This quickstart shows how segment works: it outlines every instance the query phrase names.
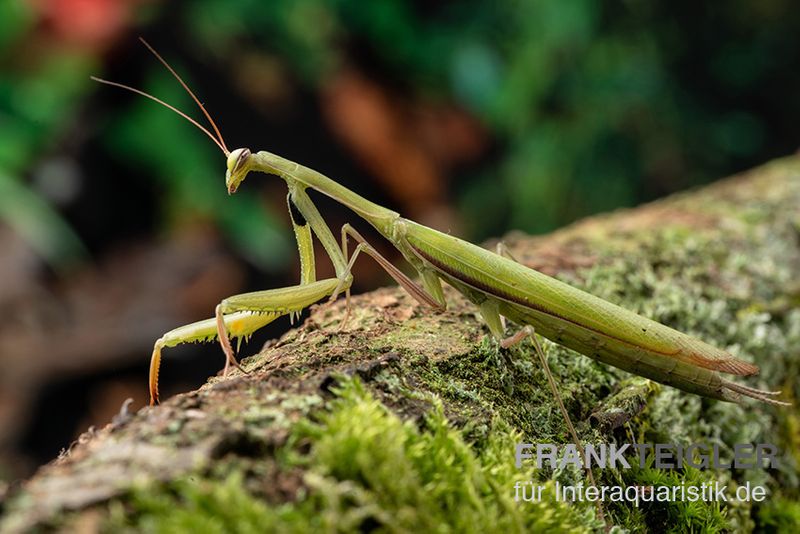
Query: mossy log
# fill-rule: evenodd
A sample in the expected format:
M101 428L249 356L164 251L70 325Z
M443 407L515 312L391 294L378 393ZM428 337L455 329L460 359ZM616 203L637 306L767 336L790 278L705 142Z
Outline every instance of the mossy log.
M233 531L306 530L466 531L595 530L604 528L591 504L554 502L554 481L579 483L584 477L580 470L515 467L515 443L570 443L536 358L527 343L499 353L473 307L454 291L446 291L450 306L445 313L431 313L397 288L385 288L352 298L352 313L344 329L337 329L344 313L344 300L314 308L306 322L242 363L249 373L213 378L203 387L132 414L123 413L104 429L85 434L74 447L4 497L1 531L24 531L34 527L56 528ZM786 452L778 469L595 470L599 484L646 485L719 482L733 488L748 482L767 486L770 498L763 502L679 502L632 505L604 502L606 523L639 531L692 528L709 531L778 529L800 520L800 418L798 414L800 350L800 157L785 158L714 185L637 208L591 218L542 238L513 234L503 238L518 261L707 341L761 367L761 375L743 382L755 387L784 390L781 399L795 404L785 409L748 401L740 405L706 399L634 377L549 343L545 347L565 403L583 442L714 443L729 457L735 443L769 442ZM515 502L515 481L540 482L545 488L541 502Z

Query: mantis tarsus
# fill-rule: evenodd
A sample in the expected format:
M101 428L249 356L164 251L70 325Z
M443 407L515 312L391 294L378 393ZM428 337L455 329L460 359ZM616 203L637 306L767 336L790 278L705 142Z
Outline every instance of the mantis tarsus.
M417 300L437 310L445 310L446 303L441 284L442 279L475 303L492 334L504 347L536 333L587 356L622 369L689 392L726 401L738 401L743 396L778 405L787 404L774 398L779 392L759 390L725 379L720 372L743 376L756 374L759 368L710 345L526 267L509 258L412 221L366 199L320 173L266 151L253 152L245 147L229 151L209 114L177 74L150 46L145 44L184 86L213 126L213 133L170 105L137 89L99 79L94 80L130 90L159 102L186 118L210 137L227 157L226 188L233 195L250 172L257 171L283 178L288 185L288 204L301 262L300 285L232 296L218 304L214 318L180 327L165 334L155 344L151 360L150 383L151 404L158 402L158 375L162 348L189 342L219 339L226 356L225 373L231 365L238 366L228 338L244 338L282 315L292 315L325 298L334 299L343 292L348 295L352 280L351 267L361 252L370 255ZM342 227L341 242L336 239L306 192L310 189L320 192L348 207L371 225L398 250L419 275L421 286L386 260L349 225ZM336 277L316 281L312 238L316 237L333 263ZM525 327L521 334L505 339L502 316ZM347 252L348 237L358 243L351 257Z

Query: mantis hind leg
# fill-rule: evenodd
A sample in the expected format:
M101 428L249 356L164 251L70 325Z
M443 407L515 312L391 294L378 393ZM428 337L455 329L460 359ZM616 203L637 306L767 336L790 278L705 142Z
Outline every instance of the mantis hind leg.
M549 367L545 353L533 326L527 325L511 336L503 338L503 334L505 323L498 310L497 301L487 299L480 307L482 316L502 348L509 348L523 341L527 338L530 338L553 395L557 403L570 435L582 458L587 477L591 486L597 486L589 465L587 456L564 404L555 379ZM518 262L503 241L497 244L497 254ZM598 500L597 505L598 517L605 523L602 506Z
M526 325L519 331L513 335L500 341L500 346L504 348L508 348L530 338L541 365L546 377L551 390L573 441L580 453L589 483L593 486L597 486L584 448L579 438L564 404L556 382L551 371L544 351L532 326ZM599 500L597 503L598 517L605 523L604 513Z

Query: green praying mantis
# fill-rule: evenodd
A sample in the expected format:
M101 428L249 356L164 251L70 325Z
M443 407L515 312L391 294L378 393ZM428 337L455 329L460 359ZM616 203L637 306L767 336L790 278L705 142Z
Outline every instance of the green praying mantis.
M398 213L371 202L320 173L266 151L255 152L245 147L229 151L210 114L180 77L155 50L143 41L193 98L211 124L214 134L175 107L135 88L93 77L99 82L129 90L160 103L187 119L211 138L227 157L226 188L232 196L251 172L260 172L284 179L288 188L287 202L301 263L300 285L237 295L224 299L216 308L215 317L171 330L157 340L152 353L149 384L151 405L158 402L158 379L162 349L190 342L219 340L225 355L225 375L232 366L239 368L230 339L245 338L282 315L294 316L309 306L326 298L332 300L345 293L349 301L353 264L362 252L374 258L415 300L440 312L447 307L441 281L452 286L477 306L492 335L503 348L531 337L557 399L558 394L535 333L601 362L691 393L725 401L739 401L744 396L775 405L787 405L775 398L781 392L760 390L725 379L720 373L744 376L758 374L758 367L713 346L521 265L507 254L496 253L405 218ZM418 274L420 283L407 276L374 249L356 230L346 223L337 241L306 191L315 190L348 207L390 242ZM317 238L336 270L333 278L316 280L313 238ZM505 337L504 318L524 327L516 335ZM358 243L351 256L348 252L349 238Z

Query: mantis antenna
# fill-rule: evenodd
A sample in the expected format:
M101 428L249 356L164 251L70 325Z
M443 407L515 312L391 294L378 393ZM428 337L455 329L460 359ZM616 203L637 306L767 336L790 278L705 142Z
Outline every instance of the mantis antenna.
M156 51L152 46L140 37L140 40L148 49L169 71L173 75L192 98L201 110L211 125L216 135L212 134L208 129L201 125L195 120L182 111L158 98L143 91L120 83L107 80L92 76L90 78L97 82L127 90L148 98L166 107L179 115L191 123L206 134L222 151L227 157L230 153L218 128L215 122L194 93L177 73Z

